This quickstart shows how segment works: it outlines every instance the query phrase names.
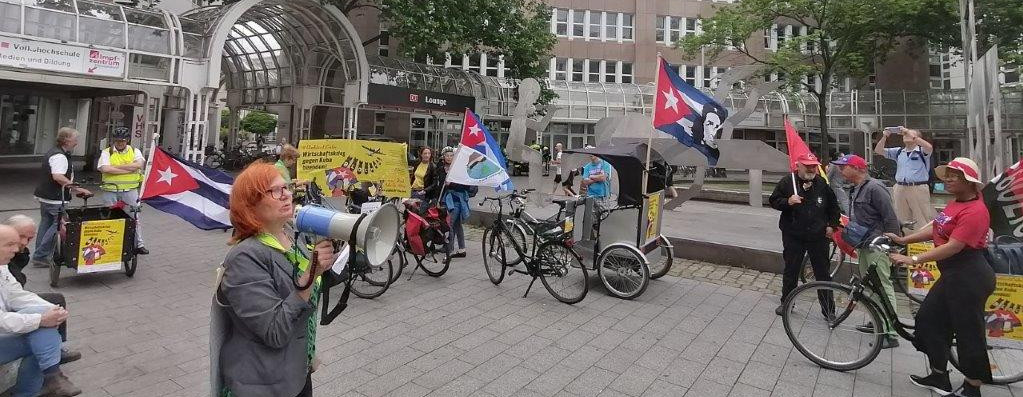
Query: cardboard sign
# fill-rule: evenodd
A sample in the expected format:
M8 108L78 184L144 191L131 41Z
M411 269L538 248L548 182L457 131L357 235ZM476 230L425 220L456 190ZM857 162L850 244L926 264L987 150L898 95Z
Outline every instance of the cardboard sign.
M111 220L86 221L82 225L79 245L78 272L83 273L99 272L103 271L120 270L123 264L122 259L125 223L125 219L115 219Z

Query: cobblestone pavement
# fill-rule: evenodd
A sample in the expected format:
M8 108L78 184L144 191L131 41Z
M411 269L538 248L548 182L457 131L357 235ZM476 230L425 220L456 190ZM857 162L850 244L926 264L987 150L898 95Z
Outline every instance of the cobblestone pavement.
M652 282L644 295L630 302L606 296L597 279L585 300L573 306L558 303L538 283L527 297L521 297L529 281L521 275L510 276L498 287L489 282L480 262L479 229L469 229L468 258L457 260L447 274L436 279L418 272L409 280L406 275L375 301L352 298L351 306L334 324L318 329L318 352L324 364L313 376L316 396L510 396L910 396L929 396L908 382L908 373L923 373L926 361L908 345L883 352L874 363L858 371L843 374L818 368L793 350L773 309L777 303L778 276L679 260L674 274ZM148 245L154 254L144 257L133 280L121 274L65 275L60 290L68 296L71 310L70 335L74 347L84 352L84 359L66 366L67 374L85 390L84 396L208 396L208 319L214 268L226 251L227 233L199 231L171 216L149 210L143 215ZM49 291L43 269L29 269L30 290ZM1023 396L1023 388L985 387L985 396Z

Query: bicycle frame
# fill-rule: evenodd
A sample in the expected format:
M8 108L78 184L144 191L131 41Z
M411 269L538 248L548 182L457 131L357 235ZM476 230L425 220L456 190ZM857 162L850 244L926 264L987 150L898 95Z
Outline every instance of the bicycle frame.
M856 302L861 301L874 306L884 316L883 320L891 322L893 329L902 337L911 342L915 335L907 330L915 329L914 325L903 323L890 303L885 299L876 299L863 292L868 291L875 296L885 296L881 287L881 279L876 270L879 261L874 261L867 267L867 275L863 278L854 275L848 286L852 287L852 299L841 316L836 312L836 319L828 326L833 329L847 318L851 312ZM872 241L869 249L877 249Z

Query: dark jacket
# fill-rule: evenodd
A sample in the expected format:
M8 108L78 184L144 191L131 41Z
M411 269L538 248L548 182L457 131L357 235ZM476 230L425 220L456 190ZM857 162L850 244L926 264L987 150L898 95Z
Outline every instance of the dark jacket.
M788 198L794 194L792 174L789 174L778 182L769 200L772 207L782 212L779 221L779 227L783 233L790 233L804 239L826 239L826 227L830 226L834 227L839 226L841 212L835 194L824 179L819 176L815 177L809 189L804 190L801 181L797 177L798 193L803 199L802 204L788 205Z
M8 265L8 269L18 282L23 286L26 284L27 278L23 271L30 261L30 253L27 247L15 254Z
M868 241L884 233L902 234L898 218L894 210L892 197L886 186L876 179L868 177L863 183L852 188L850 192L851 203L850 216L850 222L861 224L872 230L866 237Z
M40 180L34 192L34 196L43 199L58 201L69 200L69 197L62 198L63 190L62 186L52 179L53 178L49 163L50 156L61 155L67 157L68 163L68 168L64 176L71 180L74 180L74 170L70 155L59 147L54 147L45 154L42 161L42 171L40 175Z
M225 270L220 289L221 301L228 305L229 331L219 352L220 374L224 384L237 396L266 397L295 396L304 388L308 369L307 346L308 320L314 309L308 302L300 298L293 282L293 266L284 254L259 242L257 238L251 236L231 248L224 261Z

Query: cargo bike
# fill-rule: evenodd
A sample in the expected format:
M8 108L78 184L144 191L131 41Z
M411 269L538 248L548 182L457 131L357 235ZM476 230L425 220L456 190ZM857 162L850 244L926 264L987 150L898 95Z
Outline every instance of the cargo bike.
M100 205L90 206L87 201L95 195L79 193L74 196L83 200L83 204L76 207L72 205L71 190L80 185L70 184L63 188L61 208L57 220L57 229L53 259L49 273L51 287L58 287L62 270L68 268L77 270L77 274L114 272L123 271L128 278L133 277L138 267L138 253L136 249L136 233L138 221L138 211L125 203L119 201L112 206Z

